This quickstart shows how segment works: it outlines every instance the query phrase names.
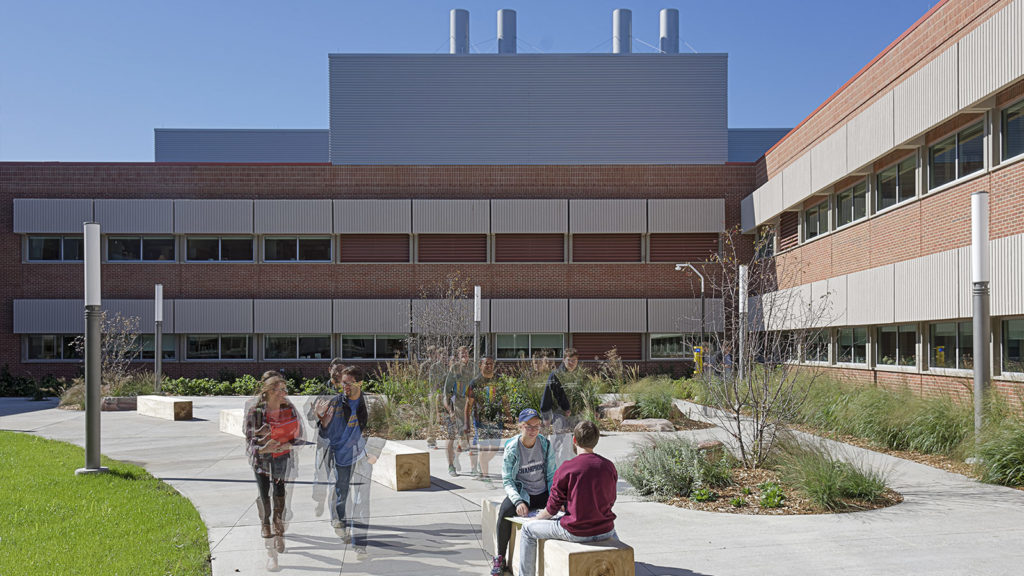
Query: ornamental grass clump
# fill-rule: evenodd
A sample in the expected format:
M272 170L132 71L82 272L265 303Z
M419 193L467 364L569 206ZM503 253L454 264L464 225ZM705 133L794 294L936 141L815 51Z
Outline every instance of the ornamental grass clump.
M909 449L924 453L950 455L960 450L968 437L973 431L973 412L968 404L958 404L947 398L936 398L922 402L907 431Z
M780 477L785 484L794 488L824 510L837 511L858 507L858 501L875 503L881 499L886 489L885 473L869 469L843 461L835 457L823 445L803 444L792 441L784 446L779 461Z
M657 418L668 419L672 416L673 398L673 384L670 378L664 377L649 377L640 380L629 387L629 394L636 405L636 410L641 418Z
M1014 418L1009 418L992 424L982 437L976 448L976 454L978 461L976 468L981 480L984 482L1009 486L1024 486L1024 421Z
M630 483L639 495L653 500L664 501L678 497L689 497L694 490L721 487L731 483L731 469L736 463L734 458L726 452L719 459L707 460L692 442L684 438L666 437L651 438L648 444L638 447L632 458L618 464L618 468L623 478Z

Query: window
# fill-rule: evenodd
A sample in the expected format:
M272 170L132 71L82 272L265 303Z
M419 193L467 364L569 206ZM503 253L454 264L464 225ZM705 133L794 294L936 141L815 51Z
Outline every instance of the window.
M880 172L877 177L876 210L880 211L915 197L916 193L916 157L911 157Z
M33 335L26 336L26 346L27 352L26 356L28 360L78 360L83 358L74 345L77 335Z
M155 335L149 334L144 334L139 336L138 344L140 347L139 360L150 360L154 359ZM161 339L162 355L162 359L167 360L172 360L176 357L175 342L174 335L168 334L163 334Z
M127 261L175 261L175 245L173 237L166 237L112 236L108 237L107 254L108 261L116 262Z
M1013 372L1020 373L1024 372L1024 339L1024 319L1015 319L1003 321L1003 353L1002 370L1005 372Z
M193 238L189 237L186 242L186 259L191 262L214 261L232 261L249 262L253 261L253 242L251 237L201 237Z
M82 237L40 236L29 236L28 241L27 261L83 261L83 242Z
M840 227L866 217L867 213L866 207L867 201L867 186L866 182L862 182L836 195L836 228Z
M545 356L553 359L562 357L564 338L562 334L497 334L496 339L497 352L496 356L500 359L531 359L535 354Z
M190 360L203 359L252 359L252 335L189 335L186 339L186 358Z
M809 362L829 362L829 347L830 333L826 330L822 330L810 335L805 342L805 360Z
M933 145L929 150L930 182L930 188L935 188L982 169L984 165L984 132L982 123L977 123Z
M846 328L838 330L838 337L837 341L838 353L837 361L841 363L866 364L867 328Z
M344 335L342 339L342 357L348 359L391 359L405 357L406 343L407 337L403 335Z
M264 260L268 262L292 262L296 261L309 262L330 262L332 258L331 253L331 238L325 237L269 237L265 239Z
M876 361L878 365L916 366L916 325L900 325L898 326L885 326L878 328L878 342L876 356Z
M971 322L947 322L931 324L929 331L929 366L939 368L950 368L973 369L973 326Z
M266 335L265 340L265 349L264 354L266 359L318 359L331 358L331 337L327 335Z
M825 201L805 211L804 230L804 235L806 241L819 235L827 233L829 229L828 208L828 202Z
M1005 159L1024 154L1024 100L1023 100L1009 107L1002 112L1002 158Z

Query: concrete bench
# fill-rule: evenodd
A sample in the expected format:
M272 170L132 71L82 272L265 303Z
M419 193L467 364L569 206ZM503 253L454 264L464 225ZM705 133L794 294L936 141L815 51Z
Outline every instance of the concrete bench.
M220 432L244 438L243 417L244 410L240 408L238 409L227 409L219 411L219 430Z
M179 398L148 395L137 397L137 413L144 415L175 421L192 419L192 401Z
M430 488L430 459L427 451L406 446L397 442L387 441L372 470L372 480L378 483L389 487L396 491L401 491Z

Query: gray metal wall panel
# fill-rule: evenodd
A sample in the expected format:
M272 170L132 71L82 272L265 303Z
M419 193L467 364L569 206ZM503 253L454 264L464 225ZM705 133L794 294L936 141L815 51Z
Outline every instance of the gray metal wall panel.
M810 317L808 312L812 301L812 287L810 283L761 295L758 315L760 319L760 327L767 330L790 330L804 328L809 324Z
M959 70L959 102L962 107L967 107L985 98L1024 75L1024 1L1017 0L1001 10L958 42Z
M838 326L847 325L848 291L847 276L843 275L825 280L811 283L811 298L809 305L807 320L813 327Z
M106 311L109 318L118 313L124 318L133 317L138 319L138 330L140 334L153 334L155 330L155 304L153 299L104 299L102 309ZM174 316L174 300L164 299L163 304L163 317L162 332L168 334L175 333Z
M255 234L331 234L333 230L333 209L331 200L255 200L254 207Z
M1024 276L1024 234L1012 236L990 241L991 289L991 315L1019 315L1024 314L1024 290L1020 284ZM960 283L969 287L970 275Z
M333 315L332 310L332 301L328 299L298 299L294 300L256 299L253 303L253 332L263 334L332 334Z
M755 209L755 192L741 199L741 227L744 233L750 233L755 229L758 223L757 219L758 215Z
M647 233L647 226L646 200L641 199L572 199L569 205L569 229L571 233Z
M174 200L174 213L175 233L182 234L253 234L253 200Z
M912 322L954 318L958 317L959 309L958 283L959 269L956 250L952 250L894 264L895 308L895 322Z
M93 209L93 201L89 199L28 199L14 198L13 203L13 223L14 233L19 234L71 233L83 234L83 222L90 222L94 220Z
M894 88L894 142L898 145L918 136L939 123L956 114L959 109L957 64L957 45L953 45L903 82Z
M847 168L852 171L870 163L893 148L895 144L893 134L893 109L894 101L893 92L889 91L879 99L852 119L847 126Z
M84 334L84 301L80 299L38 299L36 300L13 300L13 333L40 334Z
M333 331L337 333L355 335L392 334L409 334L411 327L411 305L409 299L368 299L364 300L346 299L333 300Z
M412 319L412 329L414 333L422 333L426 331L434 333L457 331L470 336L473 332L473 309L474 303L472 298L457 300L437 300L431 299L425 300L419 299L411 301ZM481 299L481 312L480 333L490 332L490 299Z
M725 204L724 199L651 199L647 201L648 221L648 232L653 233L717 233L725 230Z
M334 200L334 233L343 234L408 234L412 232L412 201L408 199L357 199L353 200Z
M568 299L492 299L491 304L491 324L493 332L500 333L563 333L568 332Z
M569 299L569 331L574 333L583 332L621 332L642 333L647 332L646 299Z
M514 199L493 199L491 203L491 231L496 234L511 233L558 233L565 234L568 230L568 201L564 199L540 199L536 200Z
M647 309L647 328L649 333L699 333L701 329L701 302L699 298L693 299L649 299ZM705 332L712 332L721 331L724 325L723 308L721 299L709 298L705 302Z
M963 318L972 317L973 311L971 276L971 245L955 249L957 257L958 267L958 284L957 288L958 296L958 317ZM992 250L993 243L990 241L990 264L992 267L994 277L998 268ZM993 298L990 302L990 309L993 308Z
M105 200L99 199L94 201L94 213L95 221L100 223L102 232L108 234L130 233L135 234L174 234L174 201L158 199L127 199Z
M815 192L822 189L847 175L847 128L845 124L810 150L811 164L811 187Z
M894 265L888 265L862 271L847 275L847 322L851 325L890 324L895 322L895 304Z
M492 54L463 55L333 54L329 56L331 163L342 164L722 164L728 159L727 108L727 55L721 54Z
M188 334L253 334L253 301L249 299L230 300L226 299L186 299L175 301L174 312L174 322L177 333Z
M156 162L300 163L325 163L329 161L329 131L322 129L303 130L299 129L154 129L154 157Z
M783 188L782 192L784 209L797 205L817 191L812 186L812 166L810 154L805 153L783 170Z
M788 208L784 200L784 174L780 173L766 182L753 193L752 204L754 215L752 227L761 225Z
M413 218L412 222L413 232L417 234L446 233L464 233L485 234L489 233L490 217L488 200L435 200L413 199Z
M756 162L768 150L783 138L791 130L787 128L778 129L774 128L738 129L729 128L728 133L728 162Z

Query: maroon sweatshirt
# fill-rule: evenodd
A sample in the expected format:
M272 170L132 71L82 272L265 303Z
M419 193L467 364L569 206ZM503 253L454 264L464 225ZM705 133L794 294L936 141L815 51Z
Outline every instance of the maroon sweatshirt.
M559 520L562 527L575 536L593 536L609 532L614 529L614 520L617 516L611 511L616 498L617 470L612 462L596 454L583 453L563 463L557 470L554 477L546 509L548 513L554 515L565 505L567 513Z

